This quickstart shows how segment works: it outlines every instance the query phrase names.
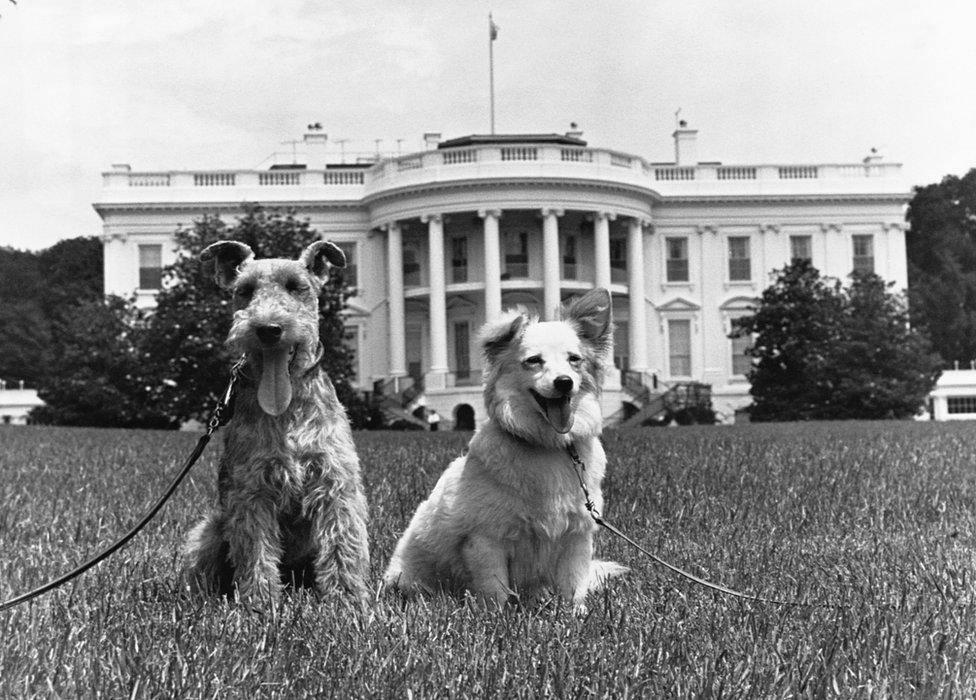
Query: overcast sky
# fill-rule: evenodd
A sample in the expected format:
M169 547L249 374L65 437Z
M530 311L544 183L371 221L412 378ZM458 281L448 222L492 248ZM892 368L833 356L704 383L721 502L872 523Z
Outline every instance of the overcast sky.
M18 0L17 6L0 0L0 245L37 249L68 237L100 234L102 225L90 205L99 196L101 173L113 163L130 163L134 170L266 167L273 152L291 153L286 141L300 137L309 122L321 122L332 143L344 138L346 152L380 150L420 150L424 131L440 131L445 138L489 131L487 13L492 10L499 32L495 47L497 132L565 132L575 120L591 145L618 149L659 161L672 159L676 109L699 133L699 159L729 163L858 162L875 146L890 160L903 163L909 183L926 184L976 166L976 5L975 1L623 0L393 0L382 2L199 0Z

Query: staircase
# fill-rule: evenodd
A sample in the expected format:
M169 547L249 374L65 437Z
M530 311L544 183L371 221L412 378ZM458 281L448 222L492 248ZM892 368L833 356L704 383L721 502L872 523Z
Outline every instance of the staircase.
M426 421L412 414L419 403L419 399L423 397L423 381L408 377L396 377L385 380L381 380L374 383L374 397L387 425L402 421L426 430L429 426Z
M698 382L680 382L670 385L661 384L663 391L655 391L656 387L647 387L641 374L629 371L622 374L622 387L631 397L638 410L616 425L621 428L641 426L646 421L674 414L684 409L691 408L709 409L711 405L711 386Z

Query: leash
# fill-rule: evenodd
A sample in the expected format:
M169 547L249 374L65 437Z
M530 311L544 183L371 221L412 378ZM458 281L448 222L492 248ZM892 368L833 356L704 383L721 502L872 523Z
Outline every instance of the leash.
M201 455L213 434L225 423L224 414L231 402L233 389L246 359L243 355L231 368L231 376L223 396L219 398L208 423L206 433L202 435L181 469L162 496L155 503L141 520L123 536L105 550L68 573L33 590L11 599L0 603L0 612L30 600L63 585L84 573L123 547L153 518L175 491L181 482Z
M592 500L584 480L585 465L574 445L570 443L567 447L567 451L573 463L575 472L585 499L585 507L595 523L626 542L650 558L656 563L677 574L702 586L718 592L745 600L782 606L842 608L839 604L811 603L801 601L789 601L767 598L742 592L705 580L670 563L650 551L628 536L611 523L604 519Z

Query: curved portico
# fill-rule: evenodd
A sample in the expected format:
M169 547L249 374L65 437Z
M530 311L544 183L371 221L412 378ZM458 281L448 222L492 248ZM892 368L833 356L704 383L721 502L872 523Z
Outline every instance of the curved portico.
M615 299L615 312L627 328L628 349L616 355L630 358L628 369L641 372L647 369L644 297L644 241L648 219L582 207L570 209L551 207L505 209L500 207L465 211L432 211L418 216L392 220L376 227L386 238L390 342L389 375L423 377L427 390L445 389L475 378L473 335L482 322L497 317L506 306L523 305L546 319L554 318L562 299L598 285L610 289Z

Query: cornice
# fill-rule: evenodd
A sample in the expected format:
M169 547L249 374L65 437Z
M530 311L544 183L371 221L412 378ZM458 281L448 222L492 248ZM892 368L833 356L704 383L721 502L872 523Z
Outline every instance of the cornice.
M97 202L92 204L93 209L101 216L105 212L183 212L187 211L210 212L217 210L223 212L234 209L239 210L247 203L257 203L266 209L294 209L302 212L339 209L356 210L367 213L366 207L361 200L354 201L344 200L340 201L314 200L264 201L242 200L238 201L204 202L198 201L166 202Z
M710 195L701 194L693 195L661 195L660 203L665 205L678 204L760 204L793 202L806 203L837 202L869 202L906 204L911 198L911 193L861 193L843 194L774 194L752 195L747 194L731 195L724 194Z
M475 179L459 181L433 182L381 190L365 196L360 200L364 205L369 206L432 194L480 189L501 189L516 186L536 186L576 190L584 190L610 192L648 198L655 204L664 199L656 190L626 183L586 179L573 179L536 177L526 178L502 177L498 178Z

